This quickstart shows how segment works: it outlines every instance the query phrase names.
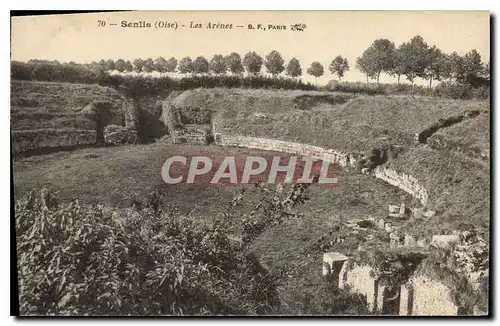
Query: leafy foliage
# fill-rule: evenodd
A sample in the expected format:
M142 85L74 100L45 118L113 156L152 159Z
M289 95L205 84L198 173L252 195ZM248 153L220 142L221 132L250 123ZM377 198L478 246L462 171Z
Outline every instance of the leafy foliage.
M288 76L294 77L298 77L302 75L302 69L298 60L294 57L289 62L286 68L286 72Z
M251 51L246 54L243 59L243 64L249 74L254 74L254 75L259 73L261 69L263 61L261 57L254 51Z
M265 65L267 72L272 74L275 77L285 70L284 61L281 55L278 51L274 50L273 50L266 56L265 61Z
M209 64L207 60L207 59L202 56L198 56L193 63L193 72L196 73L201 74L208 73L209 68Z
M349 69L349 64L347 59L339 55L332 61L329 67L330 72L335 75L336 74L340 80Z
M226 57L226 61L228 69L230 70L232 74L237 75L241 74L244 70L244 68L242 64L241 58L239 54L235 52L232 52L231 54Z
M193 72L193 63L190 57L183 57L179 62L178 69L181 74L184 74Z
M378 83L381 72L385 72L389 73L393 69L394 65L394 57L395 47L394 43L387 39L378 39L373 42L371 46L364 51L362 55L357 61L357 66L360 71L364 73L369 77L376 78Z
M211 60L209 66L210 71L216 74L225 74L227 69L226 62L223 56L219 54L216 54Z
M307 69L307 73L310 75L314 76L316 79L316 84L317 82L317 78L322 76L324 73L324 69L322 64L316 61L311 64L311 66Z
M32 192L15 203L20 299L20 311L22 315L132 315L255 314L271 313L278 303L274 290L272 277L262 269L255 257L246 253L240 246L230 241L224 226L217 222L210 226L195 224L189 219L181 219L174 209L164 213L158 204L160 196L155 191L143 202L133 208L121 211L111 211L99 205L81 205L76 199L67 205L54 208L44 208Z

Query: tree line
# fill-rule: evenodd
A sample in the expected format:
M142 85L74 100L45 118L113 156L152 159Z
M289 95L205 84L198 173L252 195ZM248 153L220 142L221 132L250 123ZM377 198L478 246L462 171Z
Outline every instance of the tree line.
M387 39L377 39L356 59L356 68L367 76L367 83L371 79L379 83L381 73L397 78L398 86L403 75L412 85L417 77L430 81L428 87L432 87L433 81L439 81L456 82L462 84L478 78L489 79L490 70L489 63L483 63L480 54L474 49L462 56L455 52L449 54L445 53L436 46L430 46L418 35L396 47L395 43ZM248 52L242 59L238 53L234 52L226 56L219 54L214 55L209 62L204 56L198 56L193 60L188 56L184 57L178 61L173 57L167 60L162 57L155 59L136 59L132 62L121 59L116 61L110 60L91 63L105 70L115 70L122 72L150 73L156 71L160 74L178 72L182 74L224 74L229 72L235 75L240 75L245 71L250 75L258 75L264 66L267 73L275 77L283 73L288 76L294 78L302 76L303 71L298 59L294 57L286 64L281 54L274 50L263 58L254 51ZM341 80L350 68L349 61L341 55L337 55L330 63L328 67L329 72ZM319 61L313 61L305 73L316 78L323 76L325 72L324 66Z
M181 74L210 74L221 75L229 72L233 75L240 76L246 71L249 75L254 76L259 75L264 67L269 74L276 77L284 72L286 76L294 78L302 76L303 71L298 59L294 57L285 65L285 61L282 56L278 51L274 50L263 58L254 51L250 51L242 58L238 53L234 52L226 56L219 54L215 55L209 60L203 56L198 56L194 60L188 56L182 58L178 61L174 56L167 60L163 57L142 59L138 58L131 61L127 61L120 59L115 61L111 60L102 60L98 62L92 62L90 66L108 71L115 70L122 73L126 72L147 73L158 72L161 74L177 72ZM334 59L330 65L330 72L341 79L349 68L348 60L339 55ZM306 73L317 78L324 74L323 66L318 62L313 62Z
M418 35L403 43L396 47L394 43L387 39L379 39L374 41L363 53L356 61L356 68L366 75L367 79L372 78L379 82L380 75L384 73L397 78L397 82L399 86L401 76L404 76L412 85L417 77L430 81L428 86L432 88L432 82L437 81L456 82L460 84L468 83L472 84L480 79L489 80L490 70L489 63L484 64L479 53L474 49L462 56L455 51L450 54L445 53L435 46L429 46L420 35Z
M134 72L140 74L157 72L161 75L175 73L197 75L210 75L221 76L229 73L235 76L242 76L245 71L250 76L258 76L264 69L274 78L284 75L296 79L304 74L299 60L293 56L286 64L281 54L274 49L264 57L252 50L242 57L234 51L228 55L216 54L209 60L203 56L193 58L186 56L178 60L174 56L166 60L164 57L128 60L121 59L115 60L110 59L86 64L78 64L71 62L62 64L57 61L35 60L28 61L27 66L17 62L12 63L12 77L17 79L60 80L85 82L92 79L100 72L117 71L121 73ZM474 49L462 56L455 51L448 55L435 46L430 46L418 35L397 46L389 39L377 39L357 58L355 67L365 75L368 83L371 79L379 83L380 77L383 73L396 78L398 86L403 75L412 85L417 77L428 80L431 88L433 81L443 81L460 84L484 84L489 81L489 63L483 63L480 54ZM329 72L341 80L351 68L348 59L338 54L328 65ZM314 60L305 72L317 79L326 73L323 64Z

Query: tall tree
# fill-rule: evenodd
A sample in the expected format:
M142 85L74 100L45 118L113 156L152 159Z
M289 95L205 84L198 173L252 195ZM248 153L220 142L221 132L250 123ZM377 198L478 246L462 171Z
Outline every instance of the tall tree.
M222 74L226 73L227 69L226 62L223 55L219 54L215 54L217 55L214 55L210 62L209 66L209 70L214 73L217 74Z
M156 71L160 72L160 76L161 75L167 71L166 68L167 62L164 57L159 56L161 57L156 58L154 62L154 66Z
M445 81L451 82L453 78L453 66L452 62L451 55L444 53L443 52L442 57L440 71L442 80L447 80Z
M139 73L141 73L143 70L144 64L144 60L140 59L142 58L138 58L133 61L133 71Z
M294 78L302 75L302 70L299 62L295 57L291 59L286 67L286 74Z
M259 56L255 51L251 51L246 54L243 59L243 64L249 74L256 75L260 72L262 65L263 62L262 57Z
M143 63L143 70L147 73L153 73L151 72L155 71L155 64L153 59L151 58L147 58Z
M383 72L390 74L393 69L394 65L395 46L394 43L387 39L377 39L364 51L361 57L361 62L363 63L363 67L365 74L375 77L378 84L379 82L380 74Z
M233 75L237 75L241 74L244 70L244 68L242 64L241 58L239 54L235 52L230 53L226 58L226 62L229 70L230 70Z
M483 77L489 80L490 80L490 63L489 60L487 64L485 64L483 72Z
M372 60L367 56L369 55L361 55L363 56L357 58L356 63L356 68L360 71L366 75L367 83L369 83L369 79L371 78L375 78L376 77L376 73L374 67L373 60Z
M345 72L346 72L350 69L349 64L347 58L343 58L343 57L339 55L330 63L329 68L330 72L334 75L336 74L338 76L339 80L340 81L342 77L344 77Z
M206 58L202 56L198 56L193 63L193 72L199 74L203 74L208 73L209 68L209 64L207 59Z
M107 64L105 60L103 59L101 59L98 63L99 68L102 70L106 71L107 69ZM27 62L29 63L34 60L30 60L30 61Z
M278 51L274 50L268 54L265 58L264 64L268 73L271 73L273 77L275 77L285 70L284 61L281 55Z
M128 59L125 63L124 68L124 72L132 72L133 70L133 66L132 64Z
M115 63L115 69L120 72L122 73L127 69L125 60L121 59L118 59Z
M111 59L110 59L106 61L106 70L115 70L116 66L115 67L115 62Z
M393 68L388 73L392 76L396 76L397 78L397 83L399 86L400 82L400 78L405 72L405 63L404 52L404 47L405 46L401 45L399 47L395 49L394 55Z
M311 66L307 69L307 73L315 77L316 85L317 87L317 78L322 76L324 73L324 67L319 62L315 61L316 62L312 62Z
M434 46L429 48L427 60L427 66L425 70L424 78L429 80L429 87L432 87L432 81L435 80L439 81L443 78L444 71L446 68L446 56L442 53L440 49Z
M183 74L189 73L193 72L193 64L192 60L188 55L187 57L183 57L179 62L178 67L180 73Z
M484 68L482 60L480 55L477 51L477 50L474 49L469 52L465 54L464 58L465 72L466 75L477 76L475 77L482 75Z
M450 67L451 67L451 78L455 80L456 82L461 83L465 82L466 74L465 58L461 56L455 51L450 54L448 58Z
M403 43L400 48L402 57L404 61L403 65L404 69L404 74L407 78L413 85L416 77L425 78L425 74L428 63L429 45L425 42L421 36L417 35L411 39L408 43Z
M171 58L167 60L166 65L166 72L168 73L172 73L176 71L177 65L178 63L176 58L175 57L171 57Z

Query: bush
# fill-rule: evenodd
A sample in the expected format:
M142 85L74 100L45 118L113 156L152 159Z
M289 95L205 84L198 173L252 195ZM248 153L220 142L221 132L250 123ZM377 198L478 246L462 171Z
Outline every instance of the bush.
M208 226L194 224L190 219L182 219L173 211L165 213L157 206L157 196L144 201L143 206L120 211L108 210L98 205L82 205L76 199L67 205L50 208L44 207L32 192L15 203L16 233L20 303L20 314L26 315L171 315L236 314L263 314L272 312L277 303L272 277L264 272L256 259L229 240L224 227L218 223Z
M64 82L90 84L97 83L99 78L105 78L105 73L99 70L90 68L84 65L64 63L62 64L57 62L41 60L31 60L27 63L15 61L11 61L11 78L15 80L28 80L45 81Z

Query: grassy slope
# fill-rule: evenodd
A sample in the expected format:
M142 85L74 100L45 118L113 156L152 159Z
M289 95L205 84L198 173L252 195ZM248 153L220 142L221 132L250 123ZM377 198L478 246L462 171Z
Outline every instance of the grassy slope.
M387 167L413 175L428 189L432 207L437 211L438 215L424 223L420 221L416 224L414 230L421 234L435 234L441 232L447 233L456 228L462 223L466 223L488 228L490 220L490 169L489 164L473 159L459 153L437 151L427 147L419 147L401 155L396 160L388 162Z
M196 90L183 93L173 100L176 106L197 106L218 111L215 118L218 129L233 134L257 136L303 142L348 151L364 151L386 141L407 148L408 152L387 165L398 171L413 175L429 189L432 202L438 211L438 217L425 226L440 232L455 226L464 219L473 223L484 225L489 221L489 166L487 162L479 162L455 151L465 148L489 148L489 104L484 101L469 101L407 96L359 96L338 104L319 101L308 106L307 110L296 109L297 98L306 95L313 97L326 93L308 92L282 92L227 90ZM413 141L415 133L420 132L439 120L462 114L468 110L482 110L481 116L438 131L429 141L437 137L446 137L455 143L440 151L415 146ZM330 93L334 96L342 96L342 93ZM259 116L254 113L262 113L265 117Z
M199 89L185 92L172 99L172 104L177 107L190 106L206 108L217 112L214 118L219 130L232 134L256 136L305 142L336 149L350 151L364 151L372 148L381 142L389 141L394 144L410 146L415 134L439 119L460 114L467 110L483 108L485 104L481 102L419 97L399 96L355 96L350 94L300 91L234 90L217 89L213 90ZM339 100L335 101L320 100L325 94ZM299 109L304 101L309 101L306 111Z
M485 160L489 160L490 146L490 112L488 107L488 110L484 110L479 116L474 119L467 120L459 124L454 125L448 128L441 129L428 139L429 145L435 149L459 151L472 157L481 158Z
M11 81L11 129L16 130L25 130L55 128L94 129L95 127L92 121L80 113L83 108L91 102L95 100L106 100L112 102L121 103L126 99L113 89L96 85L62 83L19 81Z

